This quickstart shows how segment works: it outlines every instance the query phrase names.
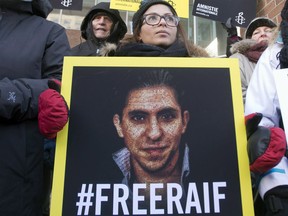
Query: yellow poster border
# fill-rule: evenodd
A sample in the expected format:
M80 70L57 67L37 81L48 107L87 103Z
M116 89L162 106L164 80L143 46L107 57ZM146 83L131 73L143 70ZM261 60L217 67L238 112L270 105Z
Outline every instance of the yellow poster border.
M237 59L217 58L195 58L153 57L65 57L64 61L61 93L64 97L69 107L71 99L71 92L74 67L128 67L157 67L161 68L165 67L178 68L229 68L231 84L233 109L234 115L236 141L237 149L239 173L239 177L242 207L243 214L248 215L254 215L253 199L252 194L248 157L246 149L246 145L247 141L246 136L244 120L244 110L242 100L242 96L239 66ZM61 216L62 212L64 191L65 176L66 156L68 137L68 123L62 131L58 133L57 138L56 150L53 180L51 206L50 214L54 216Z

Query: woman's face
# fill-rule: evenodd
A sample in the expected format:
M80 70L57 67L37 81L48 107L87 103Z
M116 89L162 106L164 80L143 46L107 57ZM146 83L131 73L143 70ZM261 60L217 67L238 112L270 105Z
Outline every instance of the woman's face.
M177 35L177 26L172 27L168 25L164 19L165 18L161 18L160 22L158 24L154 25L148 25L145 20L143 22L138 39L143 42L143 43L157 46L165 48L170 46L171 44L175 42ZM163 16L173 16L173 14L168 6L161 4L155 4L157 5L153 5L143 14L144 18L146 15L151 14Z
M265 26L261 26L261 27L256 28L253 33L251 39L253 39L257 41L257 43L258 43L265 40L265 41L270 42L273 37L273 29L269 27Z

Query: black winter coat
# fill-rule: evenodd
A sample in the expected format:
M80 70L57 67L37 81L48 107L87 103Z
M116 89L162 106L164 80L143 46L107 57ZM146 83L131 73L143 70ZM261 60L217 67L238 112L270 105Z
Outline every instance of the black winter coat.
M78 45L73 48L72 47L71 54L73 56L98 56L101 54L99 53L101 48L104 44L103 42L94 43L90 40L88 40Z
M33 15L36 13L32 9L31 3L18 1L14 1L13 10L1 0L0 5L0 120L0 215L35 216L42 215L41 208L41 201L43 166L43 138L39 132L37 119L38 111L38 97L47 87L47 80L51 78L61 79L63 56L69 54L70 49L67 37L64 28L39 16ZM47 0L41 0L42 3Z

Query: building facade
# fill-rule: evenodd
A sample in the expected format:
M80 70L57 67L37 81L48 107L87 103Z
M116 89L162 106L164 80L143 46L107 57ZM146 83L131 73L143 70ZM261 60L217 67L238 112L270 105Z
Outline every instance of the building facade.
M200 17L192 16L193 0L189 0L189 15L190 15L188 19L181 18L181 22L185 29L187 33L188 38L194 43L204 48L209 52L211 56L221 57L225 56L226 50L226 45L227 33L220 22L213 21L208 19L205 19ZM109 2L109 0L83 0L83 7L81 11L71 10L64 10L54 9L50 15L49 15L48 19L58 23L66 28L71 47L73 47L81 42L80 32L79 29L84 16L86 15L91 7L100 2ZM286 0L257 0L257 7L256 16L263 16L268 17L272 19L279 24L281 20L280 13ZM131 33L131 23L134 12L126 11L120 11L122 19L126 22L128 29L128 33ZM243 35L245 29L239 29L239 34Z

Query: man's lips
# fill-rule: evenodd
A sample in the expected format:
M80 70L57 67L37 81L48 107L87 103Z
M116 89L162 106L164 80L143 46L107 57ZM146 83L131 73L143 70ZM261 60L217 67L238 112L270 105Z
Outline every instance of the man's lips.
M157 146L152 146L154 147L149 147L142 149L144 151L150 154L161 153L164 151L166 151L164 150L168 147L163 146L161 147Z
M96 28L96 31L106 31L106 29L102 28Z

